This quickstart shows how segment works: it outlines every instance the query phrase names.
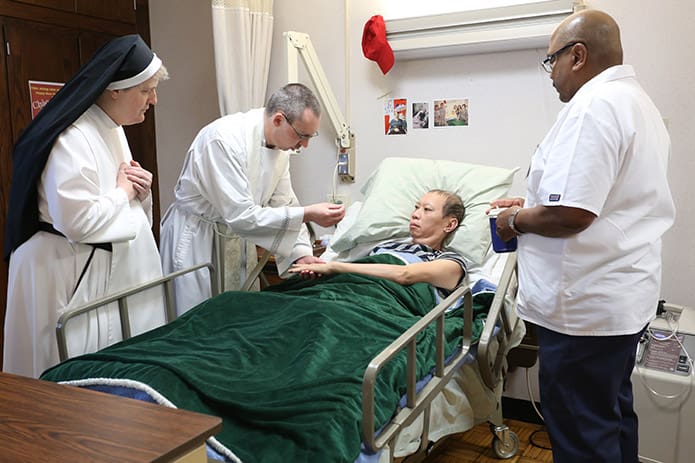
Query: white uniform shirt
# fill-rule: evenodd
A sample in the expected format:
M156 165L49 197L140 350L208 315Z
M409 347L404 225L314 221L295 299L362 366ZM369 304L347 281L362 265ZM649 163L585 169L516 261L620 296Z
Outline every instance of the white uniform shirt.
M526 208L538 205L582 208L598 216L586 230L566 238L550 238L535 234L524 234L519 239L519 262L520 286L518 311L522 318L557 332L572 335L619 335L637 333L655 316L661 281L661 236L674 223L675 211L667 181L667 165L670 152L670 140L659 111L637 82L631 66L622 65L609 68L582 86L563 110L533 156L528 178Z
M226 236L234 235L276 253L278 268L282 274L297 258L313 254L306 227L303 222L304 209L300 206L291 186L289 170L289 152L263 148L264 108L258 108L245 113L238 113L217 119L202 129L196 137L189 150L175 190L176 199L162 220L161 247L162 262L165 273L181 270L199 263L213 262L213 244L215 229ZM210 296L210 283L207 271L203 270L178 278L175 283L177 312L181 314ZM234 266L226 265L232 272L242 273L248 266L243 257L246 247L242 245L241 262Z

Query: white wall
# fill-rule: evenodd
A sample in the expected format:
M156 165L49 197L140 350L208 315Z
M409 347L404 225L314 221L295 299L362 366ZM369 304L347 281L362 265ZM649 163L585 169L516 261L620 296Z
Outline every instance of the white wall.
M440 59L398 62L386 76L361 54L362 25L375 13L387 18L403 16L402 3L389 0L275 0L275 26L269 84L269 91L287 82L283 31L293 30L309 34L337 100L356 135L356 184L339 185L338 192L360 200L359 187L383 157L392 155L437 158L521 168L512 189L512 194L524 194L524 176L532 153L561 107L547 75L537 66L546 49ZM695 296L690 286L695 279L695 204L689 200L691 177L695 171L695 133L690 126L695 108L695 94L689 86L695 71L689 26L695 23L695 1L669 0L639 4L629 0L586 0L588 6L603 9L615 17L621 27L626 63L634 65L640 80L668 121L673 147L670 168L670 181L678 212L677 222L664 238L664 274L661 298L678 304L695 306ZM198 130L219 114L215 87L210 2L198 0L149 0L153 49L163 58L173 77L160 85L156 120L160 191L163 211L173 199L173 190L186 150ZM437 98L470 98L470 127L430 129L401 136L383 136L381 120L383 97L427 101ZM324 201L331 190L335 153L331 125L323 118L320 138L292 162L293 180L298 197L305 203ZM524 399L528 397L524 370L517 370L509 379L506 395ZM535 367L530 373L533 395L538 398ZM305 72L299 78L311 85Z
M347 91L351 126L356 133L356 185L340 185L339 192L360 200L359 187L382 158L389 155L430 157L521 168L512 190L513 194L523 194L525 172L534 149L552 123L561 105L548 77L537 65L547 49L517 51L494 54L398 62L385 77L375 64L362 56L361 37L364 24L375 13L388 18L398 16L399 2L387 0L316 1L298 0L291 2L275 1L275 20L276 38L284 30L297 30L309 34L339 101ZM672 0L641 4L638 9L630 0L587 0L589 7L603 9L615 17L621 27L626 62L634 66L641 82L667 119L673 146L669 175L678 213L676 224L664 237L664 277L661 297L677 304L695 305L695 295L690 288L695 275L695 205L689 200L691 176L695 169L695 133L690 127L695 105L695 95L689 83L695 72L694 54L690 46L690 26L695 21L695 2ZM382 95L428 101L440 97L470 98L470 126L466 128L446 128L412 131L407 136L384 136L381 128ZM322 201L330 188L330 173L333 166L331 143L316 144L292 163L292 171L298 196L305 202ZM283 49L275 45L270 69L277 84L282 83L284 72ZM320 21L310 20L297 12L307 9L315 10ZM348 64L343 53L345 34L348 38ZM323 175L325 182L316 182Z
M275 0L275 26L269 85L270 91L286 82L286 64L282 31L293 30L309 34L339 104L356 134L356 184L340 185L338 192L360 200L359 187L382 158L389 155L430 157L521 168L511 192L523 195L525 174L532 152L562 107L547 75L537 66L546 49L397 63L386 76L361 54L362 25L375 13L389 18L390 8L399 8L399 2L387 0ZM639 3L628 0L587 0L588 5L611 13L621 26L626 63L633 64L642 83L668 121L673 146L669 177L678 212L677 222L664 238L664 277L661 297L673 303L695 306L695 295L691 287L695 274L695 204L689 200L691 177L695 171L695 131L690 127L695 108L695 94L689 85L695 72L690 27L695 21L695 2L678 0ZM156 118L160 189L163 209L168 205L187 148L198 129L219 114L215 89L210 2L197 0L149 0L153 46L171 71L172 79L160 85ZM382 135L382 95L429 101L438 97L470 98L470 127L430 129L401 136ZM303 203L324 201L331 188L335 154L331 127L325 117L320 130L322 134L305 152L292 160L292 174L297 195Z
M289 31L308 33L341 111L346 115L346 59L345 36L345 7L342 1L327 1L301 2L274 0L274 29L268 90L269 94L275 89L288 83L287 74L286 43L283 33ZM312 140L310 147L291 160L291 168L293 185L300 201L305 204L327 201L328 195L332 190L332 180L336 157L335 134L327 116L323 115L319 131L321 135L318 139ZM301 59L299 66L299 80L315 89ZM301 13L311 9L311 14Z
M161 211L162 216L174 198L173 192L187 149L200 128L219 116L214 63L211 8L209 1L173 0L150 0L151 45L155 53L162 59L170 74L170 79L160 83L158 90L158 101L155 111L155 120L157 140L158 175Z

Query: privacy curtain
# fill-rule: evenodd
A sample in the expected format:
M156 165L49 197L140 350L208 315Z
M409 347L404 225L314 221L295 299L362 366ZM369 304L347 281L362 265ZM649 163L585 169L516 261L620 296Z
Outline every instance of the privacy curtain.
M264 106L269 69L273 22L273 0L212 0L212 13L214 46L218 97L221 116Z
M273 21L273 0L212 0L213 34L219 107L222 116L264 106L269 70ZM236 236L220 233L218 237L214 260L221 290L240 290L246 283L254 282L250 289L259 289L258 280L250 278L257 263L256 247L251 243Z

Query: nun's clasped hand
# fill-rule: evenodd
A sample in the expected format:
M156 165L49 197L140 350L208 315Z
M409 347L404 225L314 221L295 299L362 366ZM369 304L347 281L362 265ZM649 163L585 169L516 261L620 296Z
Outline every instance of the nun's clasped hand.
M150 172L141 167L141 166L137 161L131 160L130 165L123 163L119 170L118 179L118 183L128 194L129 199L133 200L136 196L140 201L144 201L150 194L153 176ZM122 183L123 179L127 180L127 185Z

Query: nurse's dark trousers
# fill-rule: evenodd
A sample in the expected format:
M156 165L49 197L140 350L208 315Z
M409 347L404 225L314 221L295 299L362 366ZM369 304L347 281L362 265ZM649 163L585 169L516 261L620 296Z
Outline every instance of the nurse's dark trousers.
M637 346L643 330L633 335L613 336L569 336L538 327L539 353L539 373L541 408L552 446L553 463L638 463L638 420L633 408L633 392L630 377L634 366Z

